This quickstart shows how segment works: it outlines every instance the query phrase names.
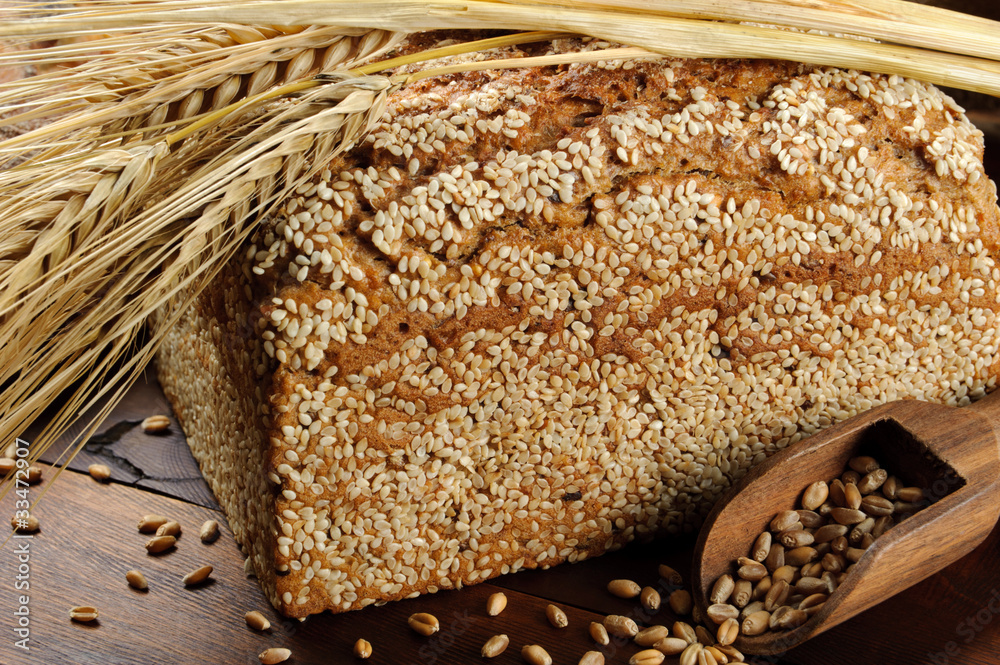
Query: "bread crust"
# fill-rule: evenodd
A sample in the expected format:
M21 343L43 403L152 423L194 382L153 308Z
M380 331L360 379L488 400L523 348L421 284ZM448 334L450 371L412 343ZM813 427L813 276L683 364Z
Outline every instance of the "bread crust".
M726 486L768 455L830 424L889 400L911 398L961 405L993 388L1000 367L994 330L1000 301L995 187L982 171L982 138L951 100L931 86L907 80L776 61L663 60L469 73L417 81L392 96L383 123L264 222L245 258L208 292L160 357L161 376L202 466L278 609L290 616L347 609L473 583L507 572L585 559L642 538L694 528ZM187 383L196 372L216 376L222 366L245 405L226 408L253 445L191 432ZM218 358L197 368L183 338L221 326L232 333L204 343ZM561 40L552 51L598 48L601 43ZM246 448L221 466L220 449ZM261 382L256 396L242 376Z

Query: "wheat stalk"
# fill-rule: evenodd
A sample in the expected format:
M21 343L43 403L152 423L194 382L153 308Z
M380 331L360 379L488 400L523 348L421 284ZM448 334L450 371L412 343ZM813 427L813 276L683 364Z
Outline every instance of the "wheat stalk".
M0 35L42 35L54 30L64 30L71 21L97 28L119 28L142 23L175 22L272 22L382 28L403 32L440 29L481 29L552 30L591 35L675 57L760 58L794 59L815 64L901 75L943 85L1000 96L1000 48L994 35L1000 33L996 23L941 10L929 14L909 12L911 3L894 0L879 0L878 11L866 11L842 0L821 6L801 0L743 0L744 21L762 21L786 28L808 26L827 16L824 29L840 25L849 36L865 35L867 19L881 16L884 31L892 28L907 41L920 44L924 35L933 35L935 48L948 48L946 52L913 46L869 42L822 34L811 34L755 25L677 17L698 4L695 0L679 0L677 9L663 0L657 0L650 10L645 3L618 3L612 8L602 8L599 0L579 6L565 3L557 9L534 0L518 0L517 4L480 0L378 0L362 3L351 0L260 0L251 4L236 0L219 0L208 7L189 0L145 4L120 13L106 9L117 3L105 3L101 10L59 13L49 18L0 26ZM989 47L970 50L989 57L964 56L964 43ZM702 3L723 8L723 2Z
M995 60L1000 59L1000 43L995 22L931 6L895 0L866 0L862 3L842 0L826 0L820 4L809 0L650 0L641 3L641 11L649 14L693 19L764 23L813 31L856 35L881 41ZM629 0L502 0L507 3L622 11L636 11L637 5Z

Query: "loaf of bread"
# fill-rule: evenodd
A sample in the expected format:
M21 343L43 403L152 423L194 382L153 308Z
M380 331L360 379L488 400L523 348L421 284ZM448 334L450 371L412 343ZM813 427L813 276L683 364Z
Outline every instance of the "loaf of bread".
M270 598L288 616L344 610L482 581L501 574L585 559L629 542L695 527L722 490L770 453L874 405L905 397L961 405L993 388L1000 369L996 332L1000 298L996 188L982 171L982 136L948 97L921 82L786 62L666 59L473 72L421 80L394 93L379 127L285 203L171 331L158 357L159 375L203 471ZM511 57L600 47L595 41L560 41L475 57Z

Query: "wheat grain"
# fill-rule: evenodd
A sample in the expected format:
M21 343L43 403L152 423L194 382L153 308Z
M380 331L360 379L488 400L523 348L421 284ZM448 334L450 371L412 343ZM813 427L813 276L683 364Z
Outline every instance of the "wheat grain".
M258 631L267 631L270 627L270 622L260 611L253 610L246 613L244 617L246 624L251 628Z
M69 610L69 616L73 621L87 623L95 620L98 618L99 614L98 610L91 606L75 606Z
M259 654L258 657L259 661L264 665L275 665L287 661L291 656L291 651L286 648L271 647L267 649Z
M204 565L182 577L183 584L186 586L194 586L202 583L209 579L210 576L213 571L213 567L209 565Z
M220 532L218 522L215 520L207 520L202 525L200 529L199 536L201 541L207 544L211 543L218 539Z
M139 590L144 590L148 589L148 584L146 579L140 571L134 570L130 570L126 572L126 579L130 587Z

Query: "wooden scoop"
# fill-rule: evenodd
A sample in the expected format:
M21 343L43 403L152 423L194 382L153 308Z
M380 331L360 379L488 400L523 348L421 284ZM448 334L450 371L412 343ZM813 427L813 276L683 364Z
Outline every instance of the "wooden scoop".
M853 456L870 455L906 485L923 487L928 505L881 535L818 612L797 629L736 638L735 646L745 653L765 655L783 652L871 607L931 575L970 552L987 537L1000 516L1000 455L996 425L1000 426L1000 389L963 409L910 400L889 403L842 422L785 449L749 471L716 505L703 526L695 549L693 569L694 600L704 615L714 580L726 573L734 574L733 562L740 556L748 556L752 544L779 510L800 509L801 492L812 482L839 477Z

